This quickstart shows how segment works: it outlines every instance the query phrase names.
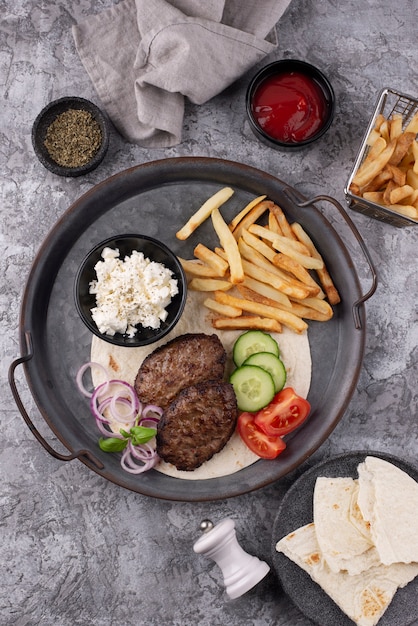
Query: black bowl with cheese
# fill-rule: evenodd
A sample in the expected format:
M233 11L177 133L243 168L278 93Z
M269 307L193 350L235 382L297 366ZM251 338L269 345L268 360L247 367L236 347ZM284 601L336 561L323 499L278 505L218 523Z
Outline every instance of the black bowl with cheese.
M137 347L151 344L163 338L175 327L183 312L187 295L187 283L184 271L176 255L162 242L148 236L135 234L126 234L113 237L99 243L89 252L81 264L76 275L74 289L75 302L79 315L89 330L98 337L111 344L128 347ZM114 252L115 262L109 264L110 272L102 265L106 279L99 279L100 286L95 286L98 279L96 267L99 262L104 262L103 253L105 249L119 252L118 256ZM120 323L121 319L133 317L133 310L136 318L144 318L130 328ZM167 296L169 304L159 301L159 296L168 284L175 293ZM161 312L163 319L156 319ZM148 276L145 281L140 275ZM118 311L118 316L114 316L114 311ZM148 304L155 299L157 303Z

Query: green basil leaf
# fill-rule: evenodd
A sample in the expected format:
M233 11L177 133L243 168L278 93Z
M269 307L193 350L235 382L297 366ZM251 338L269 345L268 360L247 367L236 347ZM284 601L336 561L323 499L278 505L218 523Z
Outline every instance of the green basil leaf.
M109 452L119 452L125 449L126 445L127 445L128 441L127 439L123 439L110 437L111 438L99 438L99 446L102 451Z
M125 429L120 429L119 433L123 435L123 437L124 437L128 439L131 437L130 433L124 430Z
M156 434L156 429L147 427L139 426L135 426L130 429L131 437L133 445L138 445L146 443L152 439Z

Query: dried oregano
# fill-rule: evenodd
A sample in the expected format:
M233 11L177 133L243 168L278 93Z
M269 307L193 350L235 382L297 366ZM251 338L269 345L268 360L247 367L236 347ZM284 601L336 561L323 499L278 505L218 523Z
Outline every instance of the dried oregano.
M100 147L102 140L102 134L100 126L90 112L78 109L70 109L58 115L47 129L44 144L50 156L58 165L66 167L78 167L87 164L97 152Z

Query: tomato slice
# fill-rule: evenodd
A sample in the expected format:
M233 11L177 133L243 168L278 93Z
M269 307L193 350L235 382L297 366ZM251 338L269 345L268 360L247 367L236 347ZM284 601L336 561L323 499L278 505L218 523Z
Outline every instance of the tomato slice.
M240 435L247 447L260 457L266 459L275 459L286 447L285 442L279 437L266 435L254 422L254 413L244 412L239 415L237 427Z
M255 425L269 437L280 437L291 432L300 426L308 416L311 408L309 402L296 394L292 387L287 387L276 394L271 403L256 413L254 419Z

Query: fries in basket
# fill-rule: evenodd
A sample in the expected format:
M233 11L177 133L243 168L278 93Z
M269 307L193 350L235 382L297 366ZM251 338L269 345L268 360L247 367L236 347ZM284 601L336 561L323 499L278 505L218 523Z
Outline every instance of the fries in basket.
M393 113L389 119L385 118L383 114L378 115L366 141L368 148L366 155L353 177L349 190L355 195L415 220L418 220L418 111L406 125L401 113Z
M311 239L299 223L289 223L282 209L264 196L256 197L228 223L223 218L221 208L231 195L231 188L217 192L194 214L177 234L178 239L185 240L204 221L210 217L220 245L212 250L201 241L194 249L194 259L179 258L189 279L189 289L207 293L204 304L212 315L213 328L228 330L260 329L269 332L282 332L283 325L298 333L302 333L309 327L306 320L327 321L333 316L332 306L340 303L340 297L322 258Z

